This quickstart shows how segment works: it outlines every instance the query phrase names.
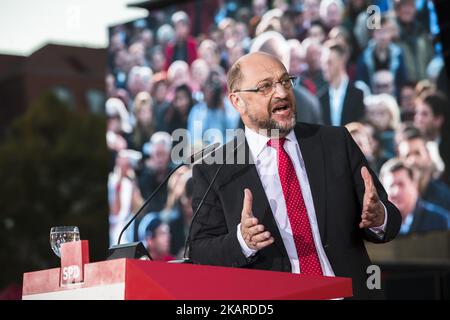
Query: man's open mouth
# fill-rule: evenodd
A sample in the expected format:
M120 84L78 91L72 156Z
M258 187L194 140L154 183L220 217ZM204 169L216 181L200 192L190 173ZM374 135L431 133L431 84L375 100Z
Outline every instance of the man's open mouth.
M285 105L280 105L272 109L272 113L277 114L283 114L290 109L288 104L283 104Z

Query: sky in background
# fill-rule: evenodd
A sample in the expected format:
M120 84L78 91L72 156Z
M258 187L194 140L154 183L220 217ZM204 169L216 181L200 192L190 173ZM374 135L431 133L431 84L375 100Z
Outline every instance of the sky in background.
M0 54L28 55L48 42L97 48L105 48L108 43L108 26L147 16L147 11L143 9L127 8L126 4L141 2L136 0L34 0L0 0Z

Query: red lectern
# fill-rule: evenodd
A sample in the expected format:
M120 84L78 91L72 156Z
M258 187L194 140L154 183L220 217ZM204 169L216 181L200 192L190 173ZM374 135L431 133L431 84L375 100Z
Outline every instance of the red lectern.
M199 265L187 264L178 264L130 259L118 259L93 263L86 263L82 266L83 270L82 282L72 284L61 280L68 274L62 272L62 268L57 268L33 272L25 273L23 281L23 299L112 299L191 300L255 300L330 299L352 296L351 278L312 276L308 276L290 273Z

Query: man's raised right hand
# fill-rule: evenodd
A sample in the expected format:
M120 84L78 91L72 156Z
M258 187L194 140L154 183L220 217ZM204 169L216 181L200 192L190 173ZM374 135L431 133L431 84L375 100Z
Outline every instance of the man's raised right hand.
M247 246L251 249L255 250L259 250L273 243L274 239L271 235L269 231L265 231L265 227L261 224L258 224L258 219L253 215L252 210L253 195L249 189L245 189L244 194L243 209L241 215L241 233L244 240Z

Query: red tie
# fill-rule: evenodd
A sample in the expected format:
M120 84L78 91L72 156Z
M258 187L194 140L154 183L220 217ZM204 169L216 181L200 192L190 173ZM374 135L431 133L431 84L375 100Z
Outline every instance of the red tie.
M289 219L297 252L299 258L301 274L310 275L323 275L314 241L306 207L302 194L298 178L292 162L288 154L284 149L285 137L278 139L272 139L268 141L268 145L276 149L278 157L278 170Z

